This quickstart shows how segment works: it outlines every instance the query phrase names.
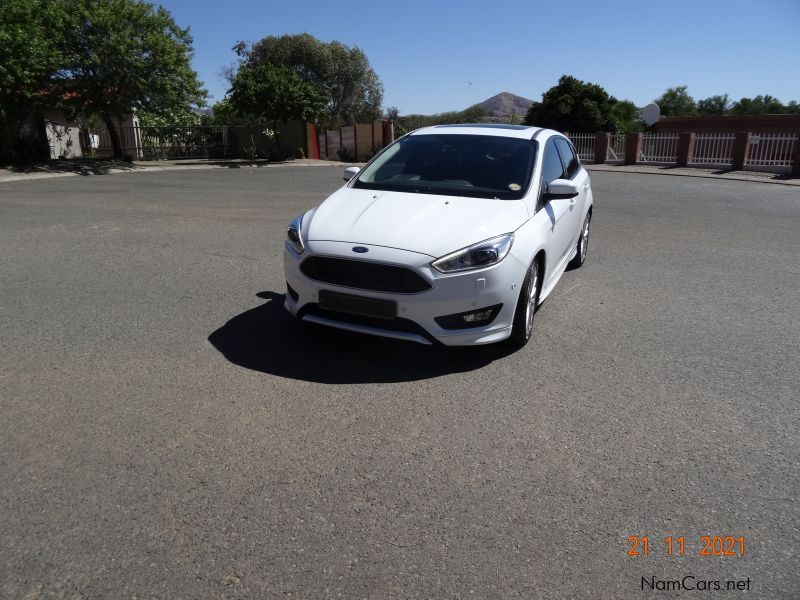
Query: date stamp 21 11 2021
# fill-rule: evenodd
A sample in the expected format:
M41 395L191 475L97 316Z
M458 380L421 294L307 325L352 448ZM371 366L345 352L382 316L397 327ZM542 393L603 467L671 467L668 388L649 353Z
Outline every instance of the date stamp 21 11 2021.
M627 554L632 557L648 556L652 553L663 553L669 556L682 556L687 555L717 557L740 557L745 555L746 549L745 537L732 535L702 535L693 540L683 536L668 536L658 540L646 535L642 536L630 535L627 540L629 546Z
M707 534L698 536L674 535L662 536L640 535L630 535L627 539L627 555L635 560L650 556L683 557L716 557L722 560L745 556L747 552L747 543L744 535L723 535ZM699 591L703 592L728 591L752 591L752 580L748 577L743 579L719 580L696 577L695 575L685 575L680 577L665 579L654 576L642 577L639 587L643 591Z

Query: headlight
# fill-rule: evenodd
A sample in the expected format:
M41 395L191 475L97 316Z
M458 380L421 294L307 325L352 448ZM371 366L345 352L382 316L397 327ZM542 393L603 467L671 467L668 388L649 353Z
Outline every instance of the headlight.
M510 250L514 237L513 233L508 233L478 243L440 258L431 263L432 267L443 273L449 273L482 268L495 264L503 260Z
M298 254L302 254L304 251L304 245L302 237L302 225L303 215L300 215L291 222L287 229L287 239L286 244Z

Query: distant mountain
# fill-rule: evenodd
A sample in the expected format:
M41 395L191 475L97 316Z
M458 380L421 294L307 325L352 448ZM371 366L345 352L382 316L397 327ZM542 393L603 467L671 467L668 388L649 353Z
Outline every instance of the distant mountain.
M502 92L477 104L486 109L490 116L497 117L507 117L513 114L523 118L534 101L508 92Z

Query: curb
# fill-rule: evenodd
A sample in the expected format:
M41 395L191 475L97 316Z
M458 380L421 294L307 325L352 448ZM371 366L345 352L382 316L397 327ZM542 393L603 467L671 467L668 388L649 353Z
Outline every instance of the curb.
M75 176L87 177L129 173L140 173L158 171L198 170L217 169L250 168L322 167L342 167L351 166L350 163L343 163L335 161L299 159L297 160L277 163L263 162L237 162L210 164L167 164L161 165L133 163L131 168L111 168L101 173L89 172L76 172L72 171L58 172L12 173L5 175L0 175L0 183Z
M590 172L629 173L647 175L655 175L679 177L690 177L720 180L737 181L778 185L800 187L800 178L777 180L768 176L779 176L778 174L763 172L764 176L751 175L741 171L724 173L712 173L699 170L692 170L686 169L679 172L658 168L640 168L627 166L584 164L584 168Z

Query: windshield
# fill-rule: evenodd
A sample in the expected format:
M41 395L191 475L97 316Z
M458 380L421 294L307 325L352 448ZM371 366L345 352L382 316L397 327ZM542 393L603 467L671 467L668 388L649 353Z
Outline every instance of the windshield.
M353 188L506 199L518 199L523 197L528 188L534 162L536 143L530 140L495 136L441 134L407 136L400 139L382 153L357 176Z

